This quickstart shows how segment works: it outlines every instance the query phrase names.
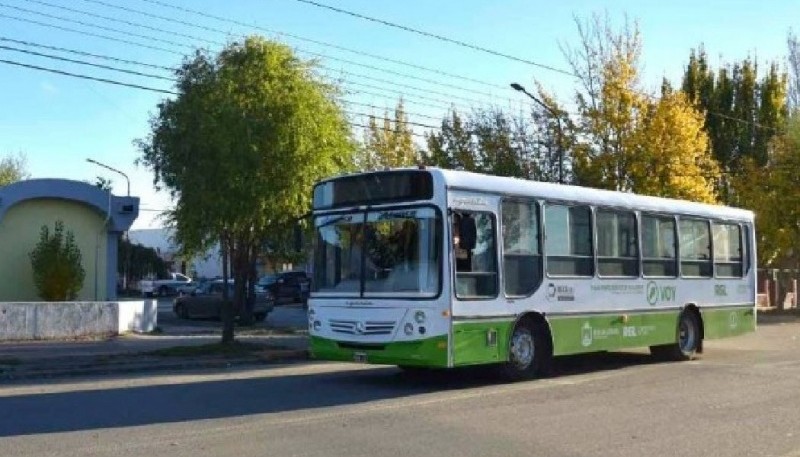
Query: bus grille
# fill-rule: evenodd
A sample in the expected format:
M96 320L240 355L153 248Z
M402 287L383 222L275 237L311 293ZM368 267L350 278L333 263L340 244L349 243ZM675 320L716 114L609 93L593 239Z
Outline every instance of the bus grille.
M362 323L358 321L346 320L340 320L330 319L329 322L330 327L333 332L354 335L391 335L397 322L391 321L366 321Z

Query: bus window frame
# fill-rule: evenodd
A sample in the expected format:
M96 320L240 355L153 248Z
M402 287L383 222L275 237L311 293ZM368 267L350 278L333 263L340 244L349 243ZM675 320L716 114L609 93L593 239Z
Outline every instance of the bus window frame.
M642 222L639 224L640 260L641 265L640 270L640 277L643 279L677 279L681 278L680 261L680 248L678 215L675 213L670 213L646 211L641 210L637 212L639 217ZM648 275L644 274L644 263L645 259L643 251L643 218L648 216L661 219L669 219L673 221L673 235L675 254L673 261L675 268L675 275L669 276L662 276ZM659 260L656 258L646 258L652 260Z
M498 234L498 211L492 211L491 209L479 210L468 208L456 208L448 207L447 212L447 223L449 227L450 237L446 240L450 253L452 290L452 294L455 299L462 302L469 302L492 301L497 300L500 296L501 280L500 282L501 268L499 259ZM452 229L453 225L453 214L457 212L461 213L482 214L487 214L491 218L493 231L494 257L496 270L495 275L495 292L494 296L479 296L465 297L459 296L457 289L457 265L456 252L453 240L454 234Z
M626 280L644 279L643 272L643 262L639 215L637 210L628 208L609 206L593 206L593 228L594 240L593 238L594 247L593 251L595 260L595 277L599 279ZM634 231L636 238L637 257L636 255L637 274L628 276L622 275L602 275L600 272L600 260L601 256L598 254L599 246L599 230L597 224L597 211L633 214L634 218ZM603 256L603 258L614 259L628 259L621 257L613 257Z
M510 295L506 293L505 282L505 236L501 237L503 241L498 248L499 253L499 257L502 261L502 267L500 273L502 278L503 297L507 299L524 299L533 296L541 287L544 282L545 276L544 230L543 215L544 211L542 201L535 198L528 198L516 196L501 196L499 203L498 217L499 223L500 233L502 233L503 210L503 203L508 202L528 204L533 204L537 212L537 225L538 227L537 242L539 249L540 262L542 273L537 283L530 293L523 295Z
M745 239L746 238L745 227L747 225L739 221L720 219L710 219L711 226L712 242L712 258L714 258L714 272L713 279L728 280L742 279L747 277L749 273L749 266L750 262L749 255L749 247L745 243L750 241ZM740 250L741 259L739 263L741 266L741 274L737 276L723 276L718 274L717 267L716 254L713 250L716 246L713 242L713 230L714 224L736 226L739 228ZM732 264L736 262L724 262L722 263Z
M563 279L593 279L597 277L597 259L595 253L595 247L596 243L595 236L595 227L594 218L595 206L590 203L566 200L546 199L542 199L540 204L541 208L542 245L543 265L544 277L548 279L560 280ZM548 205L554 205L568 207L575 207L577 206L588 207L590 211L590 219L589 223L591 248L591 255L589 256L592 260L592 274L588 275L553 275L549 273L548 266L547 237L546 210ZM565 256L563 257L585 258L588 256Z
M677 223L676 228L679 238L677 239L678 247L679 275L678 277L682 279L699 280L703 280L716 279L716 273L714 263L714 245L712 227L712 220L706 217L680 214L676 214ZM707 276L689 276L684 274L683 267L684 259L682 258L681 233L680 222L683 220L704 222L708 230L709 248L710 254L708 262L711 264L711 274ZM690 260L687 262L702 263L701 261L694 260Z

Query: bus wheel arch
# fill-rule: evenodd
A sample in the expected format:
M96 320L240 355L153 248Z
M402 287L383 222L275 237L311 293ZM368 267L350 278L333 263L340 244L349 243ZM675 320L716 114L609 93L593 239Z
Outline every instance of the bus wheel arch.
M682 313L692 313L695 318L699 328L699 338L697 346L697 353L703 353L704 329L704 323L702 315L699 308L696 303L691 302L686 304L682 309Z
M673 361L691 360L702 351L702 345L704 334L704 327L702 317L698 307L695 303L688 303L682 307L678 316L676 324L676 339L673 343L654 346L650 346L651 353L659 359Z
M520 380L548 374L550 370L553 352L552 334L549 325L543 313L533 312L528 312L517 316L508 336L507 347L508 361L501 365L501 372L504 377L511 380ZM512 353L514 339L519 329L527 329L533 340L533 348L534 352L532 365L527 369L520 371L515 366Z

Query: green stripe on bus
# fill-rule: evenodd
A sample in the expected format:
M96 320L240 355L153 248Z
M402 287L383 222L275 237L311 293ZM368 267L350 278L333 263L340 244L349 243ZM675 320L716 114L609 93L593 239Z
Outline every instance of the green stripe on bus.
M443 367L448 367L447 335L442 335L421 340L404 342L391 342L371 347L367 345L361 345L357 347L325 338L314 336L310 338L309 348L312 357L317 359L339 361L356 361L374 364ZM366 359L361 359L362 354Z
M548 319L554 338L554 355L563 355L635 347L646 347L652 345L667 344L675 341L679 310L661 312L633 313L620 312L598 315L576 316L556 316Z
M502 362L508 360L508 340L514 324L512 319L507 320L454 322L453 330L454 360L454 365L458 366Z
M711 308L701 309L701 315L703 319L704 327L704 337L707 339L714 339L735 336L754 331L756 324L756 319L754 307L752 305L748 307L724 308L715 309Z

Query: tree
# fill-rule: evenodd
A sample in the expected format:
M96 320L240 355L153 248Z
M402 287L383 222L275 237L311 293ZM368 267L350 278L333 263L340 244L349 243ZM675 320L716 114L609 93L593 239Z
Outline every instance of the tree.
M101 176L97 176L94 185L100 189L107 192L111 192L113 185L113 181L110 179Z
M25 156L21 153L15 156L9 155L0 160L0 187L22 180L27 179L29 175L26 168L27 161Z
M40 232L40 239L33 251L29 254L33 271L34 283L41 298L46 301L65 301L74 300L83 285L86 272L82 266L82 254L75 243L73 231L65 231L63 221L55 221L54 229L52 233L47 225L42 226Z
M457 169L469 171L478 171L476 146L473 141L469 128L465 121L457 111L453 110L442 121L440 131L426 134L426 141L428 149L424 156L427 164L448 169Z
M225 304L223 315L223 342L233 341L233 305L247 316L246 296L254 296L254 264L262 246L273 242L272 255L287 248L284 236L309 209L312 185L320 179L352 166L354 146L347 120L341 106L338 89L317 76L312 63L299 59L288 46L258 37L248 37L242 42L233 42L215 56L199 50L176 70L177 96L159 103L157 113L151 118L151 135L136 142L142 153L141 162L153 171L155 184L168 189L177 204L167 217L175 229L176 240L185 253L201 252L217 242L222 246L224 278L229 262L235 282L234 304Z
M413 166L417 161L417 152L412 137L413 133L408 124L408 120L402 99L400 98L394 112L394 118L390 119L388 111L384 113L383 117L369 116L368 127L365 133L364 144L357 165L360 170L379 170L387 167L391 168Z
M797 172L800 167L800 115L795 114L789 118L783 131L774 137L771 143L770 156L766 166L759 165L751 157L743 163L743 172L735 178L733 184L739 190L741 206L755 210L756 218L759 264L765 266L797 269L800 265L800 176Z
M787 38L788 52L789 86L787 93L787 99L788 105L792 110L796 110L800 109L800 42L794 33L790 31Z
M749 58L723 66L715 74L708 64L705 50L701 46L698 51L692 51L683 79L682 88L697 109L705 114L705 123L714 157L719 163L722 173L718 188L722 201L728 204L738 204L737 190L732 184L743 171L745 161L752 161L760 166L765 166L768 161L770 143L775 134L782 130L787 113L786 104L787 76L781 73L776 63L771 64L766 74L758 80L758 63Z
M702 117L684 97L672 93L669 84L663 84L661 100L644 92L639 81L639 72L642 43L638 27L627 22L619 33L613 30L607 17L595 15L590 22L576 21L582 42L575 48L566 48L564 52L580 84L575 97L579 113L579 120L570 126L571 138L575 139L573 169L577 184L613 190L635 192L659 196L674 196L699 201L716 201L713 186L718 178L718 169L711 157ZM661 177L655 184L651 179L652 175Z

